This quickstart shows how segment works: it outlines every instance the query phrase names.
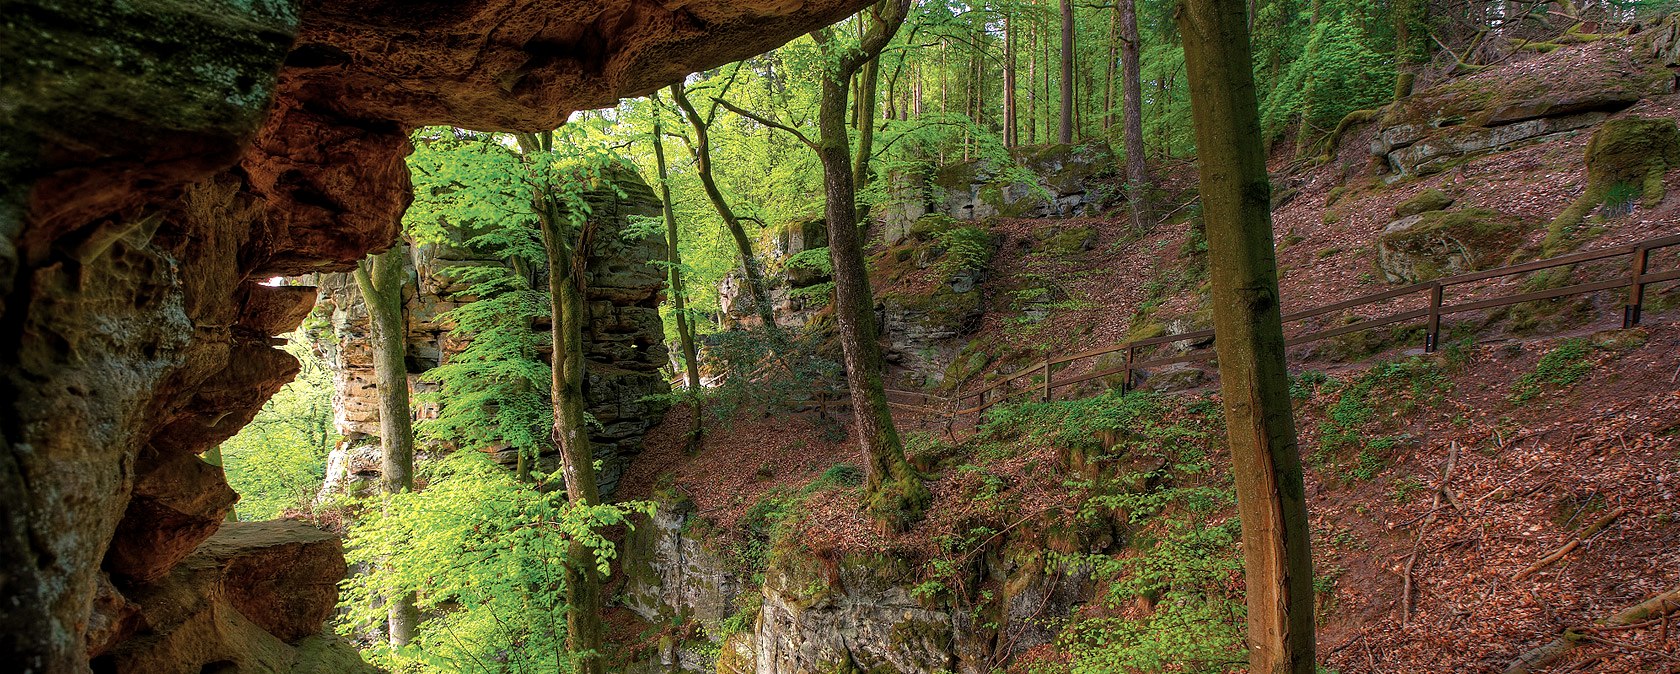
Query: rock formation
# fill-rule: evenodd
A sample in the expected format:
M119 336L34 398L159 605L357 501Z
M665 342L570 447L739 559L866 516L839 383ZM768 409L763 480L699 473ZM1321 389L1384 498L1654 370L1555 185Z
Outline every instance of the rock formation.
M603 492L609 494L628 460L641 450L641 437L660 420L665 408L642 399L670 391L658 370L669 359L657 305L666 281L659 268L648 261L666 259L665 241L657 235L625 240L631 216L658 216L660 202L643 180L629 169L614 178L623 196L607 189L591 195L596 230L589 258L589 324L584 332L589 375L584 387L590 413L603 425L590 437L598 460L604 462L600 479ZM311 337L334 374L334 420L343 441L330 455L323 494L355 490L361 481L378 476L379 432L378 403L366 307L353 278L347 273L321 274L317 313L323 318L312 325ZM404 262L411 280L404 293L410 385L415 394L437 388L423 379L426 371L448 361L470 344L471 336L456 335L446 313L474 300L454 270L509 264L495 254L471 246L472 230L452 225L451 243L411 246ZM489 452L500 462L510 465L517 461L517 452L508 446L465 448ZM423 405L419 412L422 420L430 413Z
M0 83L0 390L0 500L9 505L0 517L0 635L0 657L23 672L84 672L100 626L131 584L165 578L216 529L232 498L215 472L195 456L238 431L298 365L272 347L270 336L293 328L306 312L310 295L258 285L273 276L344 270L364 254L390 246L408 200L407 131L423 124L453 124L485 130L542 130L562 123L571 112L646 93L692 72L764 51L868 4L862 0L704 0L676 5L645 0L479 0L450 4L276 0L248 3L134 1L126 3L23 3L9 7L0 52L15 68Z

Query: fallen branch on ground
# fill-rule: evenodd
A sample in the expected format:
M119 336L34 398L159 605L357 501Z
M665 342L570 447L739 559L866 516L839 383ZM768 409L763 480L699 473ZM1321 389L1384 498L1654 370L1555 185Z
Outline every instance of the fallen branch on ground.
M1617 519L1629 511L1624 507L1610 513L1587 527L1562 547L1519 572L1512 577L1512 581L1518 581L1541 570L1562 559L1586 540L1596 535L1606 528Z
M1432 524L1437 520L1442 501L1449 493L1448 485L1459 454L1459 448L1455 440L1450 445L1449 453L1439 485L1435 492L1430 514L1419 526L1413 545L1404 570L1401 622L1403 626L1408 623L1413 607L1414 570L1422 540Z
M1554 662L1575 648L1580 642L1596 640L1577 628L1566 630L1552 641L1522 654L1505 669L1503 674L1529 674ZM1680 587L1655 596L1595 624L1604 627L1625 626L1668 615L1680 609Z

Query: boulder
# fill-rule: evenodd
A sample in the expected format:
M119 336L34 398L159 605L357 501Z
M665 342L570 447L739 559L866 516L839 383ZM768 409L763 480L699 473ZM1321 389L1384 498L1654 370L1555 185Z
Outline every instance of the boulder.
M1386 226L1377 246L1377 267L1389 283L1415 283L1452 275L1496 267L1506 262L1532 228L1532 224L1516 217L1485 209L1462 209L1453 211L1431 211L1395 220Z
M1439 211L1447 209L1454 203L1454 199L1438 189L1428 189L1402 202L1395 207L1394 214L1396 218L1404 218L1430 211Z
M337 583L347 571L338 537L301 522L281 521L227 523L160 580L125 587L125 596L138 607L139 627L130 638L94 659L94 670L116 674L199 674L203 672L267 672L370 671L347 645L319 634L338 601Z

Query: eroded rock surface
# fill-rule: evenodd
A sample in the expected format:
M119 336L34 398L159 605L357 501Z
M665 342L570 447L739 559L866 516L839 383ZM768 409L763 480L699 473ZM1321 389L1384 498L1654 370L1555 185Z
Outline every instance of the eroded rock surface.
M109 625L90 620L91 606L123 606L122 585L170 575L178 557L216 529L208 519L225 507L225 486L187 460L237 432L297 367L273 352L270 336L295 326L305 300L254 288L268 276L344 270L368 252L391 245L408 199L407 131L422 124L533 131L554 127L572 111L653 90L693 71L759 53L868 4L863 0L706 0L675 4L645 0L479 0L461 3L138 0L122 3L16 3L0 31L0 55L14 67L0 83L0 379L7 391L0 420L0 552L1 658L25 672L87 672L88 643L117 640ZM99 566L109 558L116 582L107 582Z

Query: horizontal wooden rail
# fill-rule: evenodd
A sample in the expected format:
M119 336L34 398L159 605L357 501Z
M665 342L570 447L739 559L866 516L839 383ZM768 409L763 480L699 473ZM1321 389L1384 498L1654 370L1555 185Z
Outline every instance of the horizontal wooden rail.
M1341 326L1308 330L1285 338L1288 347L1425 318L1425 352L1437 350L1442 316L1515 305L1520 303L1627 288L1623 328L1639 324L1645 285L1680 279L1680 269L1652 272L1647 269L1650 252L1680 245L1680 235L1672 235L1624 245L1587 251L1412 284L1281 316L1286 325L1345 311L1419 295L1427 296L1428 306L1358 320ZM920 391L884 388L887 406L929 418L942 419L948 424L961 417L980 414L1004 402L1025 397L1053 400L1057 389L1120 375L1122 391L1131 388L1136 371L1173 364L1212 361L1217 353L1207 349L1193 349L1173 355L1141 359L1146 349L1185 342L1209 341L1216 335L1210 328L1092 348L1065 355L1047 354L1040 361L973 390L946 397ZM1457 286L1527 273L1622 257L1632 258L1627 276L1498 297L1448 304L1445 291ZM1057 369L1074 362L1123 352L1125 362L1060 380L1055 377ZM850 407L850 401L843 395L830 398L826 392L809 401L825 413L831 407ZM780 361L773 354L755 364L749 379L760 376Z
M1645 285L1680 279L1680 269L1652 273L1646 270L1650 251L1680 245L1680 235L1672 235L1619 246L1576 253L1413 284L1283 315L1285 325L1422 294L1428 298L1428 306L1360 320L1341 326L1307 331L1286 338L1286 345L1293 346L1426 318L1425 352L1437 349L1442 316L1628 287L1629 294L1624 313L1624 328L1638 324ZM1064 355L1049 354L1039 364L1016 371L977 389L945 398L894 389L895 394L916 395L945 404L939 415L948 419L980 413L1005 401L1037 393L1045 400L1054 399L1054 390L1119 375L1122 389L1129 389L1136 371L1165 365L1213 360L1217 354L1207 350L1142 360L1138 359L1140 350L1182 342L1210 340L1215 333L1210 329L1159 336L1088 349ZM1486 299L1446 304L1446 289L1476 282L1620 257L1633 257L1630 273L1623 277ZM1125 353L1125 363L1063 379L1054 378L1058 366L1117 353ZM1029 381L1032 385L1015 388L1022 381ZM923 409L938 409L940 405L924 405Z

